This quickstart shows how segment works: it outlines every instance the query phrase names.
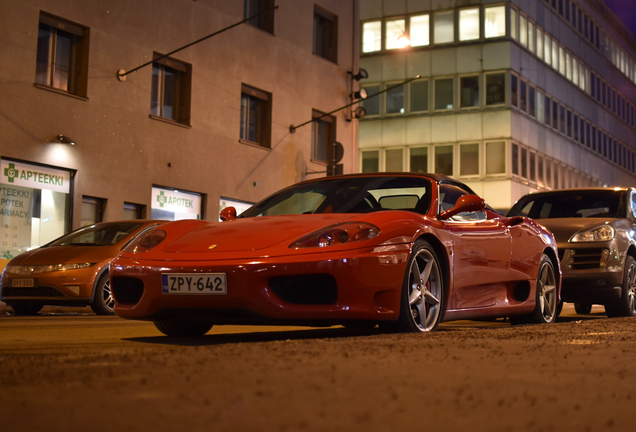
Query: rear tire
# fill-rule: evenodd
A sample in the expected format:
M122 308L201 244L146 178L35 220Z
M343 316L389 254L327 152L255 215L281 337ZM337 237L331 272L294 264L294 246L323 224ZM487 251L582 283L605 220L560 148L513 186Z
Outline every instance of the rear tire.
M114 306L114 301L110 284L109 274L107 270L99 279L95 289L94 297L93 301L90 305L91 309L98 315L115 315Z
M590 303L574 303L575 312L578 314L583 315L587 315L591 313L592 308L592 304Z
M32 316L37 315L39 311L43 308L43 305L33 304L15 304L10 307L15 311L17 315L26 316Z
M535 299L536 305L533 312L526 315L510 316L510 320L513 325L522 324L529 324L533 323L540 324L550 323L554 322L557 316L557 292L556 275L553 263L547 255L543 254L539 267L535 293Z
M181 320L172 320L170 321L153 321L156 328L162 333L168 336L203 336L214 326L211 324Z
M622 288L621 297L618 301L604 305L608 317L627 317L636 316L636 262L632 256L627 256L625 263Z
M400 305L400 315L394 329L401 332L428 332L436 330L441 320L444 308L444 291L441 267L436 252L430 244L423 240L417 240L414 245L403 282Z

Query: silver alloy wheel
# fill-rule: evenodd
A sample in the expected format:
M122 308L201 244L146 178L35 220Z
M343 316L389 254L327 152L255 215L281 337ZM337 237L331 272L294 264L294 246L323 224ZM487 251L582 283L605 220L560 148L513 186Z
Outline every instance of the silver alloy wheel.
M109 310L110 312L114 311L114 299L112 293L112 291L110 285L110 279L108 278L107 277L103 285L102 292L102 297L105 308Z
M425 249L421 249L414 257L409 271L408 288L408 296L412 319L421 332L426 332L431 331L436 325L440 312L440 299L442 291L442 286L440 275L440 270L436 260L432 253Z
M554 270L550 262L546 260L542 262L539 272L539 276L537 282L537 287L539 306L540 312L545 322L549 323L554 321L556 317L557 299L556 280Z
M626 291L627 299L627 304L628 308L632 315L636 314L636 263L632 260L631 264L627 270L627 293Z

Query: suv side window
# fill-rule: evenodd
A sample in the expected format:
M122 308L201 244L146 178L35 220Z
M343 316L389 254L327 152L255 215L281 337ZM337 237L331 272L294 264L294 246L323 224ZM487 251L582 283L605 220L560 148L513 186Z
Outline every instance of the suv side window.
M443 183L439 187L440 196L439 199L439 214L454 207L458 199L462 196L471 194L470 192L456 185ZM474 221L487 219L486 214L483 210L475 212L466 212L460 213L447 220L456 222L463 221Z

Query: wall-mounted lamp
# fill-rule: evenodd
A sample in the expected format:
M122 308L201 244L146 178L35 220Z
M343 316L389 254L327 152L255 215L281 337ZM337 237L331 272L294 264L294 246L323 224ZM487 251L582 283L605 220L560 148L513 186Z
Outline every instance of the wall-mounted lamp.
M351 74L353 79L357 81L368 78L368 73L365 69L361 68L360 68L357 74L354 75L353 72L349 72L347 73Z
M356 109L352 111L352 118L359 119L361 119L365 117L367 113L365 108L360 106L359 105Z
M367 98L368 94L367 90L363 88L358 91L353 92L352 94L352 98L355 99L361 99L363 100Z
M60 143L72 145L74 146L75 145L75 141L71 138L62 134L57 135L57 139Z

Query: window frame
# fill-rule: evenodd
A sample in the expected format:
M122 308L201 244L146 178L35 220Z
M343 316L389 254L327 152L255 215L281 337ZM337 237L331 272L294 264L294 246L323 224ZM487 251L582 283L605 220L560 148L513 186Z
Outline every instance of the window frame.
M242 83L241 86L241 104L240 115L241 119L240 124L246 126L240 128L239 139L240 142L258 146L264 148L271 149L272 112L272 94L252 86ZM256 136L256 140L249 140L250 107L243 108L243 97L247 95L248 101L255 99L259 101L264 108L257 115ZM242 117L247 114L246 118Z

